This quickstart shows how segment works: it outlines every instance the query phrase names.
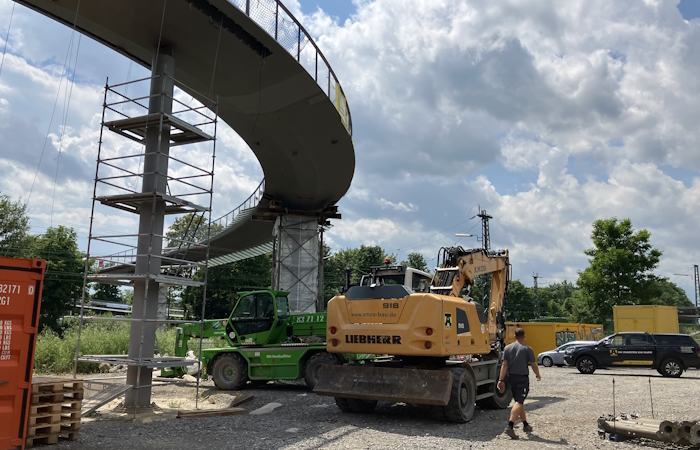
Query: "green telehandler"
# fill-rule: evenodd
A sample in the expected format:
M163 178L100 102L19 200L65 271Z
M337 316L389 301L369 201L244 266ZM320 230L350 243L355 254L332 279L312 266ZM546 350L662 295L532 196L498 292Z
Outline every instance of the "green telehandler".
M276 380L295 380L303 378L310 389L314 388L323 365L340 365L350 362L364 363L374 359L376 355L327 353L326 348L326 312L310 313L290 313L288 298L289 292L274 290L259 290L239 293L239 298L228 319L205 320L203 326L200 322L183 324L178 327L174 356L185 357L188 350L187 342L192 338L220 338L221 346L203 349L199 358L206 369L204 376L210 376L218 388L225 390L241 389L250 380L253 384ZM390 266L389 260L385 265L371 268L371 273L362 277L361 285L402 284L417 292L426 292L433 279L431 274L404 266ZM187 367L176 367L162 370L161 375L165 377L177 377L187 373ZM345 289L349 288L349 275L348 271Z
M371 359L374 355L355 355L333 354L326 352L326 312L290 314L288 292L275 290L242 292L228 319L205 320L202 333L202 323L186 323L177 328L175 356L185 357L188 350L187 342L192 338L220 338L221 346L203 349L200 358L206 370L206 376L210 376L218 388L225 390L241 389L248 381L264 383L270 380L295 380L304 378L309 388L313 389L319 376L320 368L323 364L339 365L352 360ZM165 377L183 376L188 371L184 366L162 370L161 375Z

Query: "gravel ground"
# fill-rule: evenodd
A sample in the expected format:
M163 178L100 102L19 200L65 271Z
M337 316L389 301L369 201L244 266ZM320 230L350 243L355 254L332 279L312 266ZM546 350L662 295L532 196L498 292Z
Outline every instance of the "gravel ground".
M60 441L55 449L194 449L283 449L290 450L313 449L436 449L497 448L501 450L529 448L577 448L581 449L649 447L668 448L656 442L636 440L617 443L599 439L596 421L599 415L613 413L613 379L615 387L616 412L635 412L651 417L649 386L650 378L656 418L700 420L700 370L691 370L678 379L661 378L655 371L643 369L598 370L592 375L581 375L573 368L540 368L543 380L537 383L531 376L531 389L526 407L534 432L528 436L522 432L522 425L515 425L521 440L513 441L502 434L508 418L509 410L485 411L478 409L473 420L466 424L447 423L439 419L427 408L380 402L375 413L367 415L340 413L331 397L321 397L307 391L303 383L280 382L243 390L256 396L254 400L241 406L251 411L273 401L284 405L267 414L206 418L174 419L145 424L136 424L122 420L107 420L104 414L83 423L78 441ZM193 404L196 389L192 386L169 385L154 387L153 400L162 408L186 408ZM235 394L219 391L209 382L204 382L201 391L205 398L199 403L206 408L226 408Z

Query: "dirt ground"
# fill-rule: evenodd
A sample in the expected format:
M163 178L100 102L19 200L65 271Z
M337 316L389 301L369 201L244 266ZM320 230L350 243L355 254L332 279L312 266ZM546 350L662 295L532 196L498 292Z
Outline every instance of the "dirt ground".
M138 425L126 419L114 419L110 411L118 402L103 407L95 417L83 420L79 441L60 441L55 449L170 449L176 448L219 449L410 449L414 448L429 449L497 448L501 450L531 448L577 448L581 449L650 447L667 448L663 444L638 440L617 443L599 439L596 421L599 416L613 413L613 379L615 387L615 407L617 412L635 412L651 417L650 381L654 413L657 418L700 420L700 370L690 370L678 379L661 378L655 371L644 369L597 370L593 375L581 375L573 368L541 368L542 382L537 382L531 376L531 392L526 404L528 420L535 428L530 436L522 432L522 425L516 425L516 431L522 438L515 442L502 434L508 419L508 410L483 411L478 408L473 420L465 424L448 423L438 419L429 408L380 402L374 414L365 415L342 413L336 407L333 398L318 396L308 391L302 382L277 382L244 389L242 393L255 395L253 400L240 406L252 411L274 401L283 405L268 414L205 418L172 419ZM153 401L164 410L194 409L195 386L169 383L153 388ZM220 391L209 381L201 383L199 404L202 409L227 408L237 393Z

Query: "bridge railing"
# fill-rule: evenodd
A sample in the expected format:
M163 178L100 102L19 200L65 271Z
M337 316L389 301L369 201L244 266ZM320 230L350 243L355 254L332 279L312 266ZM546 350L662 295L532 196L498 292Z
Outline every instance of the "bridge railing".
M237 207L225 215L218 218L212 221L212 237L224 230L228 225L232 223L239 214L243 211L257 206L263 197L265 188L265 179L263 179L253 193L242 203Z
M286 49L309 73L333 102L348 133L352 136L352 120L346 98L336 76L327 60L309 34L280 0L227 0L242 11Z

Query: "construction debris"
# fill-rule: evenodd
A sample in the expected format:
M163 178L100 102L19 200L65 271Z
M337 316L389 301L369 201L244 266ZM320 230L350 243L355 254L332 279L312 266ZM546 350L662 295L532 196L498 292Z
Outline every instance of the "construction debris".
M247 395L243 395L239 393L236 393L236 395L233 401L231 402L230 407L234 407L254 399L254 395L250 394Z
M211 410L199 410L195 411L187 410L179 410L178 413L177 418L191 418L214 417L228 416L235 415L248 414L248 410L241 408L227 408L229 409Z
M605 437L606 432L616 439L623 438L644 438L667 443L673 443L679 445L695 445L700 444L700 421L675 421L644 418L638 416L634 414L621 414L617 418L611 415L601 416L598 420L598 426L600 430L601 437Z
M275 409L282 406L282 404L273 402L267 404L262 407L250 412L251 415L255 415L266 414L271 412Z

